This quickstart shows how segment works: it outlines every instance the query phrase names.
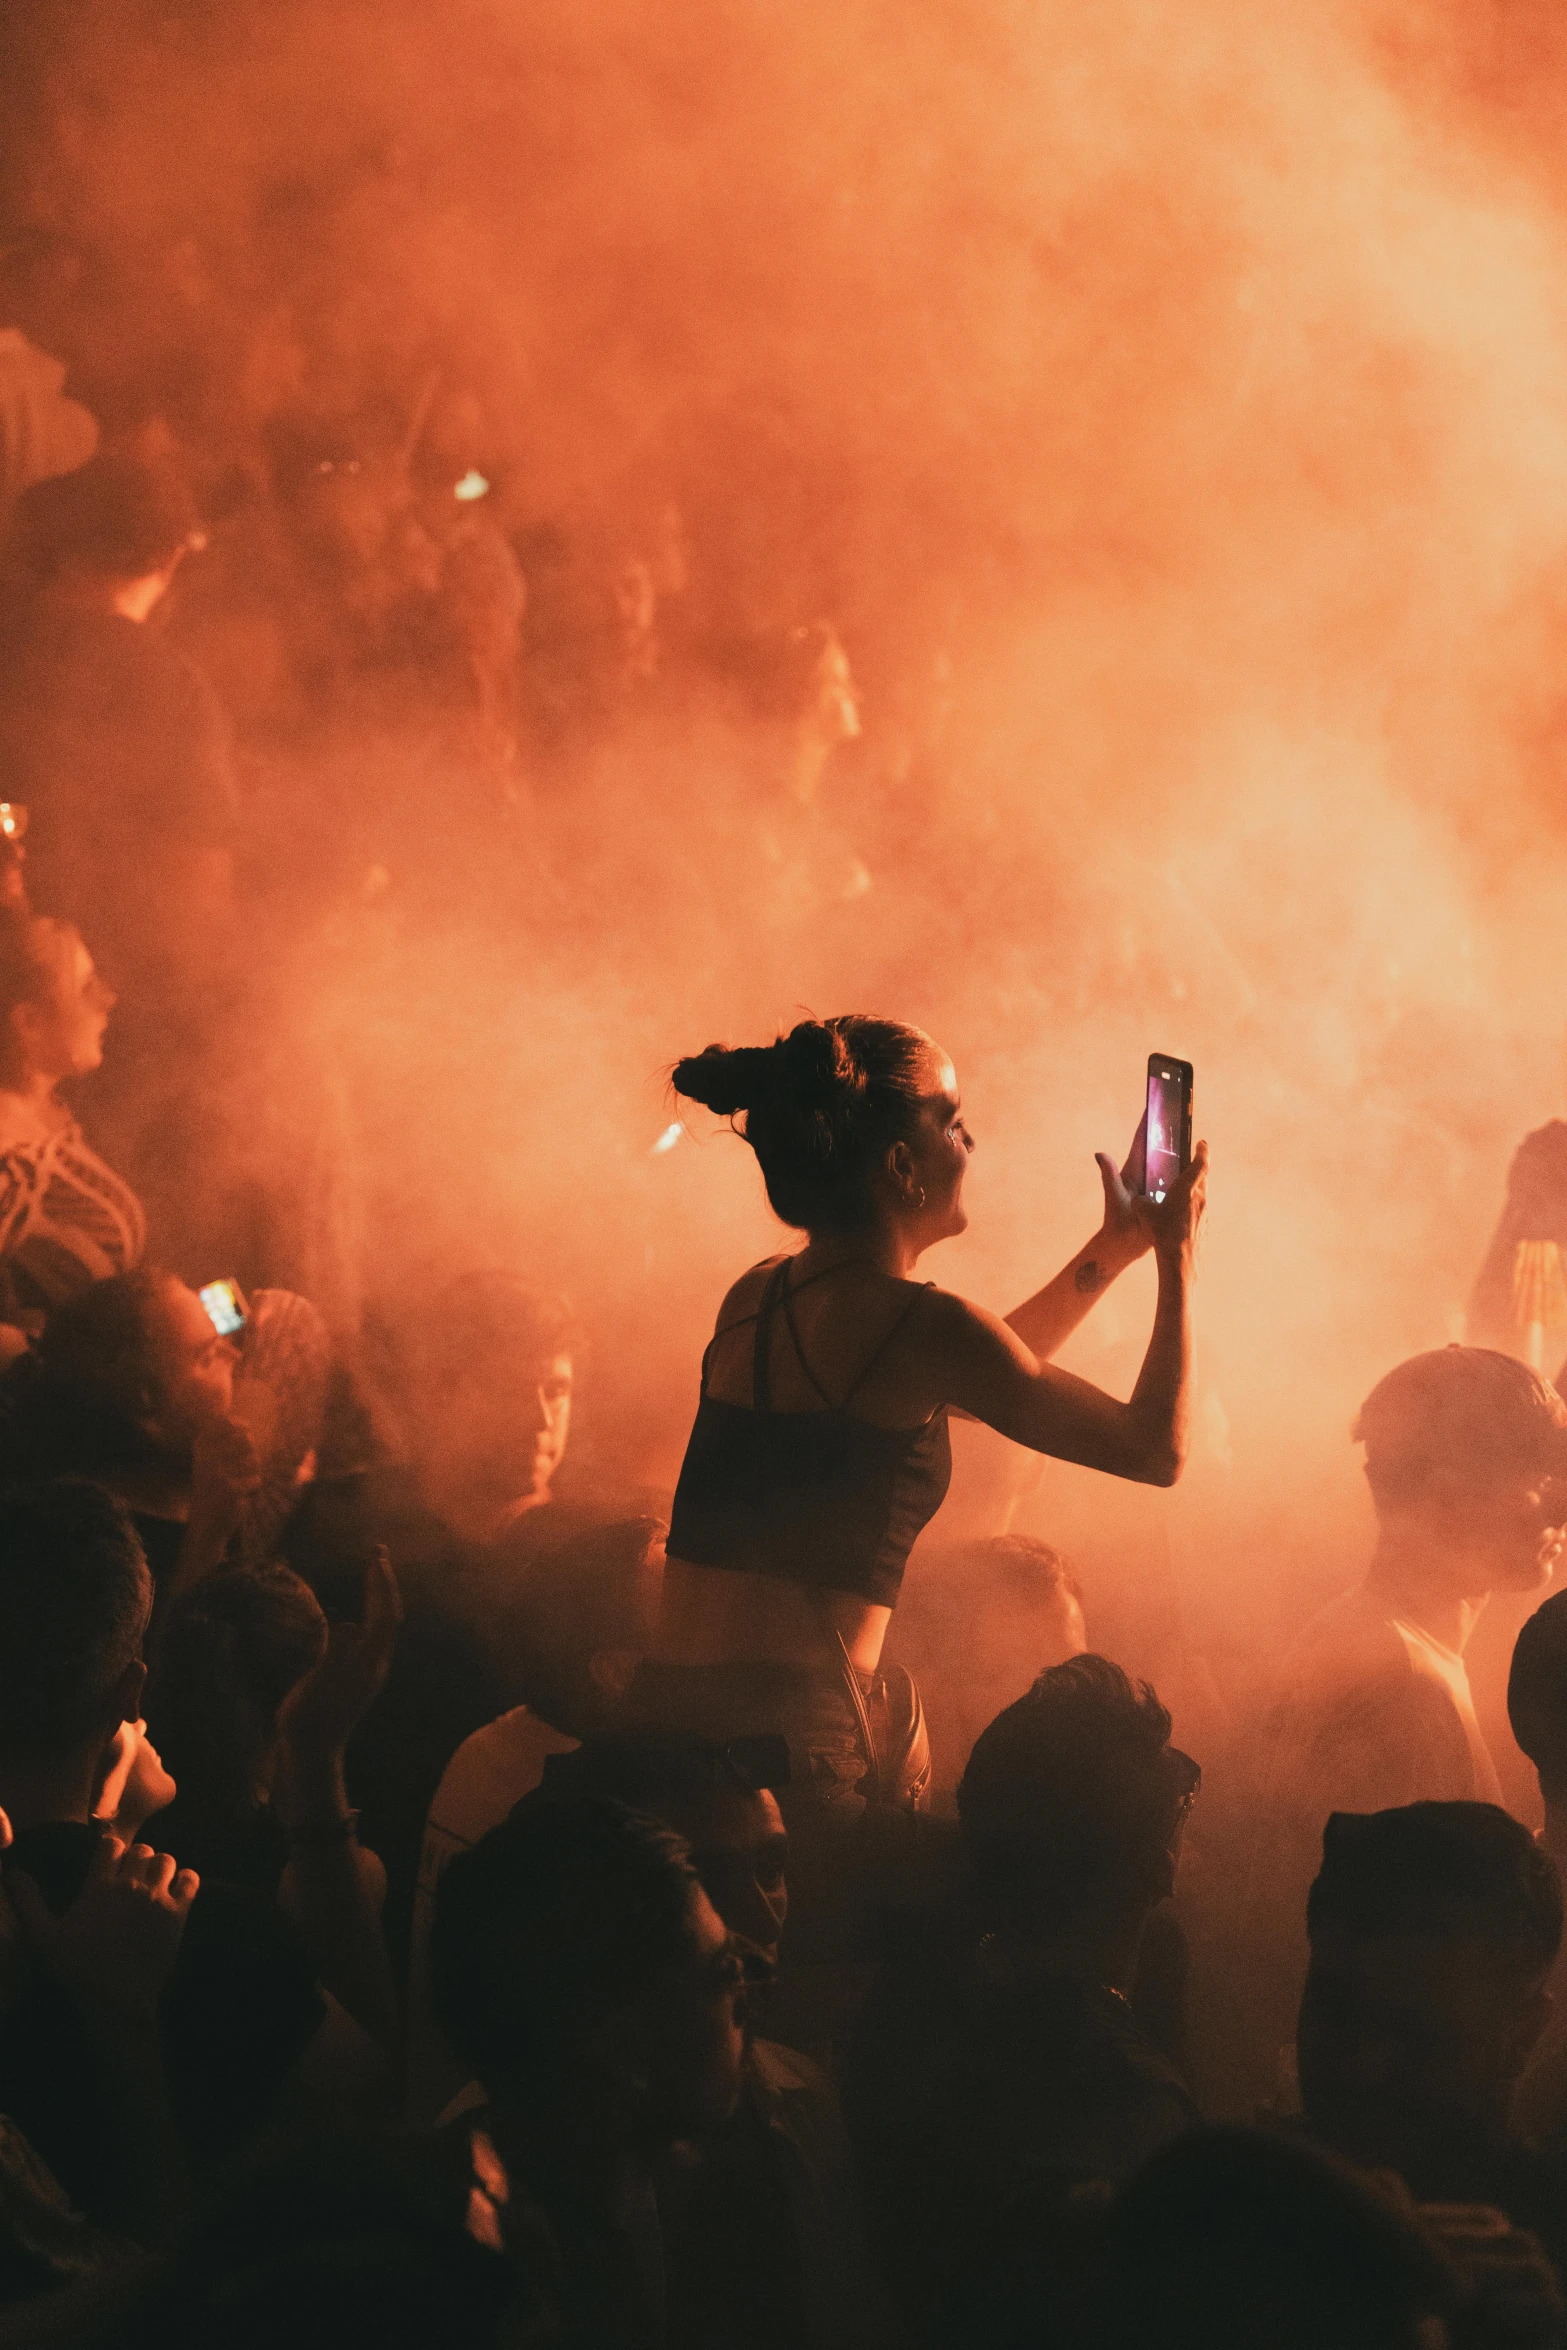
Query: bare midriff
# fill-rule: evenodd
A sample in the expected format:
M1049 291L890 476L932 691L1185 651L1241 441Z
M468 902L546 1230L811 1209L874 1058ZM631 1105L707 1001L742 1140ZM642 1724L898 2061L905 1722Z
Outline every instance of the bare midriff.
M842 1668L839 1637L856 1669L875 1671L893 1610L849 1592L818 1589L758 1573L700 1566L670 1555L666 1561L655 1657L658 1662L689 1665L764 1663Z

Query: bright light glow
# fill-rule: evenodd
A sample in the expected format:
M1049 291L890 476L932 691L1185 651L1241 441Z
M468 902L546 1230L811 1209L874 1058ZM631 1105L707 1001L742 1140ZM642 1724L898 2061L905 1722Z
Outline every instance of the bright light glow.
M453 493L456 499L463 502L477 501L487 495L492 485L477 469L470 468L455 485Z

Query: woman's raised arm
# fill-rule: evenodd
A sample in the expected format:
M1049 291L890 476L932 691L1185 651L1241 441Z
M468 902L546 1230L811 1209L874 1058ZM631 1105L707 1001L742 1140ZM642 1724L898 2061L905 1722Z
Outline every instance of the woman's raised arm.
M1191 1360L1190 1294L1197 1238L1205 1206L1207 1145L1199 1144L1190 1167L1162 1203L1137 1196L1134 1210L1158 1261L1158 1294L1153 1329L1133 1394L1124 1403L1081 1379L1053 1368L1021 1336L1016 1325L1051 1295L1048 1290L1006 1322L957 1297L938 1292L932 1297L919 1339L922 1364L942 1400L1033 1450L1140 1482L1169 1486L1179 1477L1187 1446Z
M1126 1164L1119 1172L1104 1153L1095 1153L1106 1200L1102 1227L1050 1283L1005 1317L1006 1324L1041 1363L1051 1358L1083 1320L1113 1280L1152 1246L1152 1232L1138 1211L1144 1181L1146 1118L1139 1124Z

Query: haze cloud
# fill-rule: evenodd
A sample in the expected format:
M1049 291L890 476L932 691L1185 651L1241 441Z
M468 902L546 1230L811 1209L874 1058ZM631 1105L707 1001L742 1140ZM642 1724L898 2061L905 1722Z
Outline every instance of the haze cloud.
M1293 1578L1346 1580L1360 1526L1350 1412L1393 1359L1452 1335L1518 1133L1561 1107L1558 870L1567 480L1563 209L1551 142L1567 66L1548 19L1458 5L1360 9L1111 0L1092 9L842 0L830 10L617 0L310 5L77 11L69 66L35 27L38 68L17 83L39 222L126 272L123 335L77 355L80 373L195 421L269 365L320 407L410 416L429 381L474 404L512 518L619 545L672 500L686 519L693 626L739 634L831 616L866 689L866 734L827 786L873 886L791 907L721 814L756 745L721 698L688 734L604 748L585 801L539 810L537 912L561 869L594 905L567 941L522 909L511 954L450 907L306 946L295 992L357 1135L370 1278L396 1279L407 1253L548 1260L600 1330L600 1376L653 1469L667 1474L683 1437L704 1323L727 1278L773 1239L747 1153L723 1140L654 1157L666 1064L711 1038L761 1036L805 1006L885 1009L928 1025L955 1053L981 1143L974 1230L939 1276L1008 1305L1071 1252L1096 1212L1091 1151L1129 1134L1150 1045L1192 1056L1216 1180L1202 1313L1207 1456L1172 1502L1112 1497L1059 1470L1034 1503L1124 1579L1175 1556L1204 1614L1266 1622ZM1068 1359L1128 1380L1145 1325L1131 1293Z

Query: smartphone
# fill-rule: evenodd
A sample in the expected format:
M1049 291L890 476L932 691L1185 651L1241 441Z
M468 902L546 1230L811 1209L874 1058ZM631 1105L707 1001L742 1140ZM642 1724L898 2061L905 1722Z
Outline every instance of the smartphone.
M1192 1146L1193 1064L1155 1052L1147 1064L1147 1120L1144 1195L1162 1201L1178 1176L1190 1163Z
M205 1284L199 1291L200 1302L219 1336L235 1336L243 1330L248 1320L248 1310L237 1282L230 1277Z

